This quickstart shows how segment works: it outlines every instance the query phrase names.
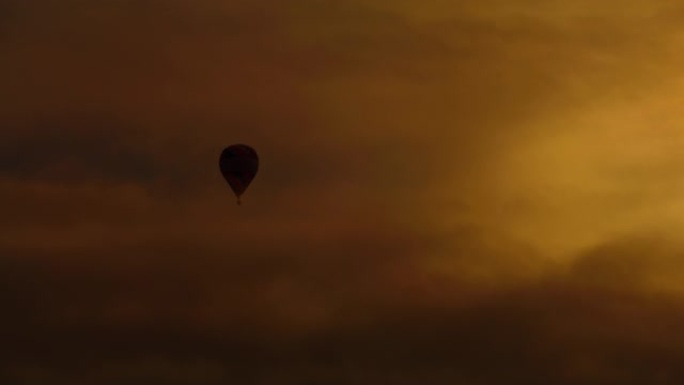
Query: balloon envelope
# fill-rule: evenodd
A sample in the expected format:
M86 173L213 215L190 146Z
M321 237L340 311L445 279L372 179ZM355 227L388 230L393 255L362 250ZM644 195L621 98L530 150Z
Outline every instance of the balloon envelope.
M219 165L221 173L228 183L238 199L238 205L240 202L240 198L256 175L259 165L259 160L256 151L248 145L240 144L237 144L226 147L222 152L219 159Z

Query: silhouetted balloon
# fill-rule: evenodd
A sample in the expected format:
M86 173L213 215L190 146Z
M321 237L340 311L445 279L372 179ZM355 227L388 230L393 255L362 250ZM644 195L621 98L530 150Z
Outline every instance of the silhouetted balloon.
M234 144L224 149L221 154L219 160L219 166L222 174L228 183L238 199L236 203L241 204L241 196L247 188L257 173L259 165L259 160L256 151L249 146L242 144Z

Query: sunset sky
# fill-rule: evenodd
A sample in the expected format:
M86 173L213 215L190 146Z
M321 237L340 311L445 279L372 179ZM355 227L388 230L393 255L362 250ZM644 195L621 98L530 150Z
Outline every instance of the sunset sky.
M416 384L434 385L565 384L684 384L684 34L684 2L669 0L344 0L0 0L0 383L13 385ZM247 142L260 153L260 171L238 205L218 169L218 156L225 145Z

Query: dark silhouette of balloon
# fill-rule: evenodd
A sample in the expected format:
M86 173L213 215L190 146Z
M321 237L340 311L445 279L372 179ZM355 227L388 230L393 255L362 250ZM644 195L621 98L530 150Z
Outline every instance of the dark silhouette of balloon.
M242 144L235 144L225 148L222 152L219 159L219 165L221 173L226 180L237 197L237 203L241 205L241 197L254 178L258 170L259 164L259 160L256 151L249 146Z

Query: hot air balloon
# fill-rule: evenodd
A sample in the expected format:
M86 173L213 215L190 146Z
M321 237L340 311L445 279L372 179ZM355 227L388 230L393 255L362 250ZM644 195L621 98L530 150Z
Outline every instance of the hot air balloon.
M242 144L235 144L225 148L222 152L219 159L219 165L221 173L226 180L236 196L238 205L241 204L241 196L250 184L258 171L259 161L256 151L248 145Z

